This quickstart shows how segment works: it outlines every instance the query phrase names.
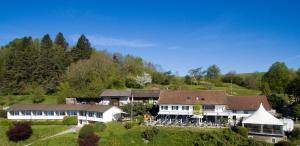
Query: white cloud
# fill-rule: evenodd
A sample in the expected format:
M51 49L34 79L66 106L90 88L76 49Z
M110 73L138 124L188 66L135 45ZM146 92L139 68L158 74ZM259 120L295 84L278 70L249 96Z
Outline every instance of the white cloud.
M152 47L156 46L156 44L140 40L131 40L116 38L109 37L97 35L86 35L87 39L88 38L92 45L97 46L123 46L128 47L141 48ZM79 37L79 35L72 35L71 38L72 40L77 41L77 40Z

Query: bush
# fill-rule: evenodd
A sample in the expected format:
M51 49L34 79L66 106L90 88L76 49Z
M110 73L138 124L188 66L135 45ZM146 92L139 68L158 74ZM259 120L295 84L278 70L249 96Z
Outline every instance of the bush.
M9 139L9 140L14 141L18 141L27 139L31 136L32 132L31 126L29 122L17 122L13 124L6 133Z
M292 130L290 137L291 135L291 139L300 139L300 128L294 128L293 131Z
M63 119L63 124L66 125L77 125L78 121L77 116L65 116Z
M79 138L84 138L85 137L92 136L94 133L94 127L91 125L85 125L80 129L79 134Z
M7 112L3 110L0 110L0 118L7 118Z
M131 129L133 127L133 123L129 122L128 122L124 124L124 127L127 129Z
M106 127L105 123L102 122L98 122L94 124L95 131L98 131L103 132L106 128Z
M96 135L94 134L86 137L80 138L78 140L79 145L82 146L97 146L97 142L98 142L100 138Z
M135 117L135 119L139 125L143 123L144 123L144 117L141 115L139 115Z
M96 135L95 136L94 130L94 126L90 125L85 125L80 129L78 138L78 142L80 146L97 146L97 143L100 138Z
M240 126L236 126L232 128L233 131L239 134L244 137L248 137L248 129L244 127Z
M276 146L291 146L291 143L287 141L279 141L279 142L274 145Z
M142 137L145 139L150 141L153 140L154 136L158 134L159 133L159 129L155 127L151 127L153 128L149 128L145 130L142 134Z

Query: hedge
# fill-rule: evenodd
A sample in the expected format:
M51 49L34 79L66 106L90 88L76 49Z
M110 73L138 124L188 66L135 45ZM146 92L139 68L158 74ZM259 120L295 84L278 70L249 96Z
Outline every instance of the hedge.
M77 116L66 116L62 119L64 120L62 121L64 125L77 125L78 121Z

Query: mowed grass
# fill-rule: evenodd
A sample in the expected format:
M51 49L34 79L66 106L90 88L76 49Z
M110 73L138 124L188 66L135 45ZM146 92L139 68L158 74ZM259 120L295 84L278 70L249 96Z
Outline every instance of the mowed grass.
M70 133L63 135L59 136L44 140L35 142L32 146L78 146L77 140L78 134L79 133Z
M159 127L159 135L155 136L154 140L149 142L148 144L144 143L144 142L141 135L142 133L147 127L143 126L135 126L131 129L125 129L123 125L119 123L112 122L107 124L107 127L104 132L97 132L97 133L101 138L99 145L104 146L102 145L109 146L140 146L144 145L159 146L188 145L192 145L193 137L194 133L200 132L204 132L217 131L222 129L211 129L189 128L174 128Z
M31 143L46 137L56 134L69 128L69 126L59 125L33 125L32 128L33 132L30 138L26 140L22 141L16 142L9 141L7 137L6 132L8 130L9 126L0 126L0 145L3 146L23 146L23 145Z

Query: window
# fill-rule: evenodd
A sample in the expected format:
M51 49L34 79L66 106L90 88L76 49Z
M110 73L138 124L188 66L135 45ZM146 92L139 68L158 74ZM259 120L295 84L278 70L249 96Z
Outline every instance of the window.
M238 112L236 110L232 110L233 114L234 113Z
M14 112L12 111L10 111L10 115L14 116Z
M14 114L15 115L19 115L19 111L15 111Z
M88 112L88 115L89 117L93 117L94 113L92 112Z
M64 116L65 114L65 112L64 111L60 111L59 114L60 116Z
M31 111L27 111L26 110L25 115L31 115Z
M33 111L33 114L34 116L38 115L42 115L42 112L40 111Z
M248 114L248 111L244 111L244 114Z
M168 106L161 106L161 110L168 110Z
M54 112L52 111L47 111L49 112L45 112L47 116L53 116L54 114Z
M25 111L21 111L21 115L25 115Z
M172 106L172 110L178 110L178 106Z
M272 137L272 143L276 143L276 138L274 137Z
M182 106L182 110L189 110L189 106Z
M102 118L102 113L96 113L96 117L98 118Z
M214 110L215 109L215 105L203 105L203 109L208 110Z
M76 116L77 114L77 112L75 111L68 111L68 115L71 116Z

